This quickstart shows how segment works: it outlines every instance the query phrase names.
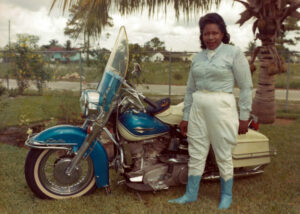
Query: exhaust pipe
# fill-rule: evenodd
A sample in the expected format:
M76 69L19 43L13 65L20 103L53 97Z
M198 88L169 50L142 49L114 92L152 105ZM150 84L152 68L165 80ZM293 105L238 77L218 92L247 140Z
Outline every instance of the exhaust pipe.
M242 171L234 172L234 178L238 178L242 177L258 175L263 173L265 171L262 169L260 169L264 167L262 166L258 166L253 169L249 171ZM220 179L220 177L219 173L215 173L213 172L210 174L206 174L206 175L204 174L202 178L204 180L216 180Z

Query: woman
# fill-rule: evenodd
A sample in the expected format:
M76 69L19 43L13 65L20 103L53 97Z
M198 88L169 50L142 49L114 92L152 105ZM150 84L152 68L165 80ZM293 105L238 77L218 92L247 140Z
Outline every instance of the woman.
M215 13L210 13L200 18L199 22L201 47L203 51L197 54L193 59L189 75L184 103L183 115L183 119L180 125L180 129L182 134L188 137L190 159L189 164L188 181L185 194L181 197L168 202L183 204L189 202L197 201L200 180L204 170L206 158L211 144L214 151L220 174L221 192L221 197L219 209L227 209L230 205L232 201L233 170L232 155L232 150L236 144L237 134L245 134L248 130L248 120L251 109L252 99L252 81L248 62L239 48L229 45L230 36L227 32L225 23L221 16ZM233 93L235 81L240 89L239 101L238 103L240 112L238 116L235 99Z

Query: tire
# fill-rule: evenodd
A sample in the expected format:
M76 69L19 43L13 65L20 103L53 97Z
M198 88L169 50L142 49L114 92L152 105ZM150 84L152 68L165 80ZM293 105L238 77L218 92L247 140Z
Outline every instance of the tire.
M64 173L66 166L70 163L72 156L67 154L65 150L53 150L31 149L28 154L26 159L25 166L25 175L26 181L31 190L41 199L64 199L83 196L92 192L96 189L96 185L94 173L94 169L93 162L89 156L86 160L82 160L78 166L78 169L74 172L68 178Z

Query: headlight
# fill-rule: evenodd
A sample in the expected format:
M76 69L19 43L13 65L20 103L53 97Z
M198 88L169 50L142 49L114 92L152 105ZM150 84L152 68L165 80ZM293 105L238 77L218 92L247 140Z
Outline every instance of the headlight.
M93 114L97 113L98 106L99 100L99 94L97 91L91 90L86 90L82 92L80 99L80 106L83 117L87 117Z

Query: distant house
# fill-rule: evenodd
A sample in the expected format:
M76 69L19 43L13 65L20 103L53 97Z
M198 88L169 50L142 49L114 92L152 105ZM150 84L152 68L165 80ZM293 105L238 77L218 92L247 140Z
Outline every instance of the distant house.
M50 57L50 61L55 62L57 61L62 62L66 62L67 61L63 54L64 53L56 52L58 53L53 53L51 59Z
M80 48L72 48L71 50L67 50L63 47L59 46L50 46L46 47L48 53L49 59L52 62L61 62L65 63L70 62L79 62L80 60ZM85 55L82 54L82 60L86 59L85 58ZM49 53L50 51L50 55Z
M97 60L97 56L90 53L89 56L89 60ZM82 58L85 60L87 57L87 53L85 52L83 53L82 54Z
M158 52L159 53L156 53L149 58L149 61L154 62L160 62L164 61L164 55L162 53Z
M188 61L192 61L193 57L194 57L195 53L179 52L172 52L170 53L171 57L171 61L175 62L178 61L183 61L187 62Z
M294 55L290 57L290 61L293 63L299 63L300 61L300 55L295 55L297 54Z
M58 46L49 46L51 47L47 48L47 51L51 53L50 56L50 61L53 62L66 62L67 60L68 59L64 56L64 52L66 51L64 47Z
M77 53L73 53L69 58L69 61L72 62L76 62L80 61L80 54L78 51Z

